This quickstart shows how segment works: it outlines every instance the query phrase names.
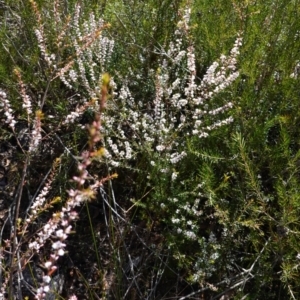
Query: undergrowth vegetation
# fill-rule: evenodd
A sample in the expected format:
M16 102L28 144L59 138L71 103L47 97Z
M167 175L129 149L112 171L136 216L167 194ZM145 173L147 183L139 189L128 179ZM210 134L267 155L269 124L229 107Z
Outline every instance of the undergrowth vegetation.
M0 0L0 93L1 115L0 159L0 299L284 299L297 299L299 295L299 268L300 262L299 232L300 194L299 190L300 162L299 138L300 118L298 110L300 86L299 1L224 1L210 0L88 1Z

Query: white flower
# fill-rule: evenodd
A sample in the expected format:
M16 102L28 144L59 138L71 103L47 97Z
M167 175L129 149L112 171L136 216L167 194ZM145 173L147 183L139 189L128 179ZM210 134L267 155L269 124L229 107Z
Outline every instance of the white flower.
M52 266L52 262L50 261L48 261L43 265L48 269Z
M47 285L43 287L43 291L47 293L47 291L48 293L50 289L49 285Z
M59 249L57 253L59 256L63 256L65 252L63 249Z
M40 245L35 241L29 244L29 249L33 249L38 250L40 249Z
M178 172L173 172L171 177L172 181L175 181L178 175Z
M51 279L51 277L47 275L48 276L43 276L43 282L48 283L50 283Z
M185 233L184 233L186 237L192 240L195 240L196 238L196 234L194 232L190 231L185 231Z
M177 218L172 218L172 223L177 224L181 221Z
M186 99L182 99L178 101L178 103L179 107L181 107L185 106L188 102Z
M53 249L60 249L66 246L67 245L61 242L62 241L58 241L52 244L52 246Z
M68 237L67 236L62 229L60 229L56 231L56 236L61 239L64 240Z
M156 150L160 152L164 150L165 148L166 147L162 145L158 145L157 147L156 145Z

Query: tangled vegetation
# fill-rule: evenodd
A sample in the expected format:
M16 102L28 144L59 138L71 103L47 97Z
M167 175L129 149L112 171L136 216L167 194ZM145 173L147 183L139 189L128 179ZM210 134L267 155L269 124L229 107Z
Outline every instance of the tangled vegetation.
M300 150L299 129L300 59L299 0L218 1L214 0L150 0L146 1L64 0L0 0L0 112L1 116L0 159L0 299L257 299L299 299L300 231Z

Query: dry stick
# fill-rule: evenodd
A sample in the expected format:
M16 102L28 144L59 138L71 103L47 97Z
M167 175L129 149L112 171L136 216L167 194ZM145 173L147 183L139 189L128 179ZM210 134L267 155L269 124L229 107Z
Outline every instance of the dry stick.
M228 292L243 284L247 281L249 280L249 276L248 278L242 279L238 281L233 285L228 288L228 289L223 292L219 294L210 300L215 300Z
M288 285L288 288L292 298L295 300L296 300L296 299L291 289L290 285Z
M29 160L29 154L28 154L24 163L24 164L21 181L19 185L17 196L17 200L15 205L16 205L14 217L14 227L10 239L13 240L12 247L12 252L11 250L12 255L10 263L9 290L9 299L13 299L13 278L14 266L13 268L14 263L14 259L16 255L17 245L17 234L18 218L20 209L20 205L25 179L26 174Z
M127 289L122 299L125 299L131 287L132 287L134 283L140 295L142 295L142 293L139 287L138 283L136 279L137 278L141 275L141 273L137 274L135 274L134 269L134 267L137 267L139 263L140 259L136 262L133 261L129 252L129 250L126 244L125 238L122 231L117 227L116 229L118 232L121 238L124 245L124 248L128 257L129 261L129 266L124 267L124 268L123 272L126 277L127 270L128 268L132 276L132 280ZM119 258L119 262L121 263L121 258ZM126 221L125 225L127 223Z
M44 93L40 107L41 112L42 110L46 100L48 91L50 86L50 84L52 80L50 79L48 79L46 89Z

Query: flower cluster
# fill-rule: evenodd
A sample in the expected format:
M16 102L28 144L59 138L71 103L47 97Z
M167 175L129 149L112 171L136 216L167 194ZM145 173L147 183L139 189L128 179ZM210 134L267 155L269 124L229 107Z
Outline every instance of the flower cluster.
M40 143L42 138L41 129L41 121L43 117L43 114L39 109L36 113L35 119L33 125L33 129L31 133L31 138L29 148L29 152L33 152L36 151Z
M5 118L6 116L6 121L5 121L14 131L15 125L17 122L15 119L15 118L12 113L13 113L13 109L12 111L9 100L7 99L7 95L4 91L0 89L0 107L4 110Z
M295 67L294 66L294 71L291 73L290 78L292 78L297 79L300 73L300 62L298 61L297 60Z
M26 110L28 118L28 122L30 122L30 120L32 112L32 108L31 99L29 95L26 92L25 84L23 82L20 71L17 69L15 69L14 72L17 77L19 83L20 91L22 99L22 107Z
M37 289L36 299L43 299L50 288L49 284L51 280L51 275L56 269L56 261L65 254L65 248L66 246L65 241L71 232L72 226L69 224L74 221L77 217L76 207L81 205L85 201L94 197L95 189L98 188L101 183L97 183L87 190L83 188L84 184L88 177L87 167L91 162L91 151L84 151L81 156L81 159L78 166L79 175L72 177L78 188L68 191L69 198L60 212L54 213L52 217L42 228L37 235L37 237L29 244L29 248L38 252L44 246L47 240L52 239L58 239L52 243L52 253L49 260L44 263L44 267L48 270L48 275L43 277L43 283L41 287ZM91 136L92 141L98 141L99 131L99 126L94 128L94 130L90 129L90 132L93 132L93 136Z
M34 31L38 42L38 46L41 52L41 54L43 58L49 66L54 66L55 69L56 67L55 63L54 65L55 59L55 55L53 54L49 55L47 47L46 42L45 32L42 19L42 16L38 8L37 4L34 0L30 0L32 7L36 17L36 19L38 26ZM57 1L54 2L57 3Z
M72 25L73 30L72 33L73 38L72 42L75 52L75 59L60 70L58 71L57 75L67 87L71 89L76 88L80 83L82 91L91 98L99 97L99 87L98 82L101 73L105 72L105 68L108 64L110 60L114 46L114 41L103 35L101 31L110 25L105 23L102 19L96 20L95 15L91 13L88 20L84 21L84 23L80 25L80 18L81 6L77 4Z
M89 188L84 188L86 181L93 178L88 172L88 166L92 163L92 159L102 154L103 151L94 151L94 148L101 139L101 123L100 112L104 109L108 91L107 88L109 84L110 78L108 74L104 74L102 77L100 106L99 111L95 116L95 121L88 127L89 135L89 149L82 152L81 156L78 162L77 171L78 169L78 175L73 177L76 188L69 190L68 193L69 197L60 212L53 214L51 219L46 223L38 233L36 238L29 244L29 248L35 251L39 252L41 248L45 245L46 241L50 239L55 239L57 240L52 242L52 253L49 260L44 263L44 267L48 270L48 274L43 277L43 283L40 288L37 288L36 299L43 299L50 288L49 284L51 280L51 275L56 269L56 263L59 258L65 254L65 249L66 245L65 241L71 232L72 226L69 224L77 218L77 213L75 209L86 201L94 198L97 189L102 186L105 180L109 180L115 178L115 174L101 180L95 180L95 184L89 184ZM41 207L49 188L49 181L39 198L35 201L33 206Z
M220 59L212 63L201 81L196 75L195 51L192 43L188 39L190 9L185 9L183 13L182 20L178 23L178 27L175 33L176 42L171 42L167 51L162 53L161 67L157 71L151 70L155 77L155 93L151 104L148 102L136 101L132 95L129 86L125 83L114 96L114 100L108 108L107 114L103 116L104 124L105 144L109 153L107 157L111 166L125 165L130 160L135 159L135 153L139 153L139 146L154 151L154 156L163 159L171 165L179 162L185 157L186 141L185 136L192 136L203 138L209 136L210 131L233 122L232 116L223 117L225 113L233 107L233 102L228 102L216 107L209 100L219 94L235 80L239 74L237 67L237 57L242 43L242 39L239 33L229 56L221 55ZM129 151L133 154L129 156L124 154ZM114 113L117 108L119 112L118 116ZM173 170L169 166L163 170ZM175 180L176 172L171 176ZM114 139L110 138L113 132Z
M193 270L194 272L191 279L192 282L198 282L204 279L211 277L213 273L217 270L217 266L218 260L220 257L220 252L221 246L219 242L218 242L214 233L210 233L209 237L208 239L202 238L200 243L201 245L201 250L202 256L198 257L194 265L194 269Z
M201 97L196 100L198 104L203 103L203 101L210 98L219 93L227 87L233 83L239 75L236 65L237 65L237 57L239 54L239 50L242 45L242 39L239 34L238 38L237 38L231 51L229 56L221 55L220 62L215 61L209 68L201 83L200 87L201 91Z
M36 197L31 200L30 209L29 213L25 221L24 227L26 231L26 227L34 221L38 215L38 213L47 208L47 197L51 189L53 181L60 163L60 159L58 158L57 158L54 163L51 170L47 175L49 175L49 176L46 183L43 188ZM52 200L52 202L55 202L59 199L55 198L57 199Z
M52 253L49 260L44 263L44 267L48 270L48 274L43 277L43 283L41 287L37 289L36 294L36 299L44 299L48 291L49 293L50 288L49 284L51 280L51 275L57 268L55 264L59 257L63 256L65 252L64 249L66 245L64 242L67 238L71 231L72 226L68 224L78 216L75 212L69 212L67 215L62 212L54 215L53 214L53 218L49 220L47 224L43 226L42 230L38 234L38 238L34 241L29 244L29 248L38 251L43 247L46 241L51 237L56 237L58 240L52 243ZM58 228L60 224L62 228Z
M69 197L61 211L53 214L52 218L45 224L37 235L37 236L29 245L29 249L39 252L41 248L45 245L46 241L56 239L56 241L52 243L52 253L49 259L44 263L44 267L48 270L48 274L43 277L43 283L37 290L36 299L43 299L50 290L49 282L50 283L52 274L57 268L56 263L59 258L65 254L66 240L71 232L72 228L71 223L77 219L78 215L74 208L82 205L84 202L94 198L97 189L101 187L105 181L110 180L117 177L116 174L111 175L90 185L88 189L84 189L84 184L88 178L91 178L87 171L87 167L91 164L91 159L94 154L89 151L84 151L81 156L81 160L78 165L78 169L79 175L73 177L73 181L77 184L77 188L68 191Z
M63 120L62 125L65 125L73 123L86 111L88 107L91 107L94 103L93 98L92 101L86 103L76 108L75 111L73 111L66 116L64 122Z

